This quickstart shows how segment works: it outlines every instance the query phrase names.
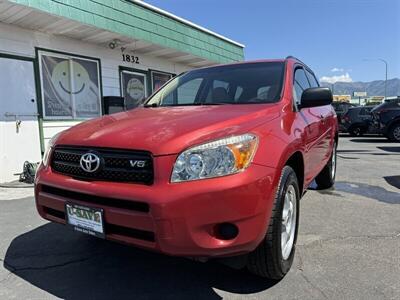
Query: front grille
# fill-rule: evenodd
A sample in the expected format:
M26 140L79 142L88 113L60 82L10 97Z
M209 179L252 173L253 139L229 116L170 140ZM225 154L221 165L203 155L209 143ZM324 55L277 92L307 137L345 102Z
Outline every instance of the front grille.
M64 146L57 146L52 155L51 166L53 171L59 173L71 176L77 179L90 180L97 180L117 182L127 182L140 183L149 185L153 183L154 174L153 171L153 161L150 152L113 149L107 148L76 147ZM87 153L92 153L97 155L100 159L100 167L93 174L82 169L80 164L81 156Z
M97 196L58 188L46 185L41 185L41 190L42 192L74 200L100 205L102 205L141 212L149 212L149 206L147 203L143 202L127 200Z

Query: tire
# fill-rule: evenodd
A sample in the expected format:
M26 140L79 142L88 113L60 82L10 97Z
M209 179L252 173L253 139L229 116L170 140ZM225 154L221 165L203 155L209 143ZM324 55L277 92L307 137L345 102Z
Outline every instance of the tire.
M337 158L336 151L337 146L335 141L334 143L332 153L330 158L328 162L323 169L318 175L315 179L317 186L318 189L326 189L330 188L334 185L335 181L336 173L336 166Z
M247 268L250 272L259 276L275 280L279 280L283 278L290 269L294 258L297 236L299 220L299 202L300 196L298 182L296 175L291 167L287 166L283 168L275 199L271 217L265 238L255 250L248 255L247 262ZM291 247L285 248L282 252L282 238L284 233L282 230L284 225L283 220L284 206L285 208L288 222L285 224L291 225L287 240L292 241ZM293 204L292 206L293 210L291 214L286 210L289 206L284 204L289 202ZM285 200L288 193L291 200L286 202Z
M350 127L348 131L350 136L354 137L361 136L365 133L365 131L362 127L358 126L352 126L354 127Z
M388 139L395 142L400 142L400 123L395 123L397 124L392 125L389 130L388 135Z

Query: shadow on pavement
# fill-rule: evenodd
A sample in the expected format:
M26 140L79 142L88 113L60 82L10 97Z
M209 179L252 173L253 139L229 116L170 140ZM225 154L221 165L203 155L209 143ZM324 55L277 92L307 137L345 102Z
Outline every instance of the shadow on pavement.
M385 138L378 138L374 137L376 138L354 138L350 139L351 142L362 143L392 143L392 142Z
M387 176L383 178L385 179L385 181L389 184L396 188L400 189L400 176Z
M377 147L377 148L387 152L391 152L400 153L400 146L380 146L382 147Z
M233 293L246 294L259 292L273 286L276 282L266 280L252 275L244 271L238 271L213 262L201 263L182 258L169 257L114 243L73 232L68 228L62 225L49 223L17 237L12 241L7 251L4 263L5 268L37 287L57 297L65 299L110 299L114 298L147 299L218 299L222 298L212 289L215 288Z
M390 204L400 204L400 193L396 192L389 191L379 186L371 185L360 183L345 182L337 181L334 186L334 190L341 191L362 196L382 202Z

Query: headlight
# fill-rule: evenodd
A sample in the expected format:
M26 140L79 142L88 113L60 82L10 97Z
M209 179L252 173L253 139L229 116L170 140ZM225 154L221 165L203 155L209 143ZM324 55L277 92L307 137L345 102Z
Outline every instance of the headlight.
M53 149L54 144L60 133L59 133L52 137L48 143L43 156L42 161L43 165L46 166L48 165L50 159L51 153Z
M248 167L252 160L257 148L258 138L254 135L248 133L243 135L230 137L214 141L191 148L181 153L176 160L171 177L171 182L178 182L210 178L233 174L244 170Z

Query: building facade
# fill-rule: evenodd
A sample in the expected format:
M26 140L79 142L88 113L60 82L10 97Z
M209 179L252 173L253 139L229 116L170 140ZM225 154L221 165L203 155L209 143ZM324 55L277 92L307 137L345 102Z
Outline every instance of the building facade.
M0 6L0 182L8 182L18 178L13 174L21 172L24 161L39 161L49 139L57 133L85 120L103 115L105 111L105 99L110 96L122 96L127 109L133 108L173 76L189 69L217 64L244 60L243 45L140 1L112 0L1 0Z

